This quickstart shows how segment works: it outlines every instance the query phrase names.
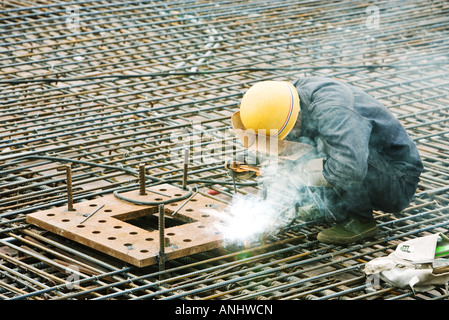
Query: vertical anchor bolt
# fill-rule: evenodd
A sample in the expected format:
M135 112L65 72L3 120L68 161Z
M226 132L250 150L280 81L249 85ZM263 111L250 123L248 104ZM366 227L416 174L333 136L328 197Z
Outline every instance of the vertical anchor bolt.
M145 184L145 164L140 164L139 167L139 190L140 188L139 194L142 195L146 195Z
M159 271L161 272L165 270L165 219L164 204L160 204L159 207L159 244L160 244L158 260L159 260ZM162 281L162 272L159 277Z
M184 159L183 176L183 189L186 190L187 180L188 165L189 155L189 149L186 147L184 151Z

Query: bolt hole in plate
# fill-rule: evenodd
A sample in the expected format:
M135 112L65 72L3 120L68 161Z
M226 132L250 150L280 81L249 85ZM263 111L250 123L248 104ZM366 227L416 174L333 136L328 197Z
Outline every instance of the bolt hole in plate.
M27 215L27 222L97 250L138 267L143 267L157 263L157 257L159 253L158 205L138 205L116 198L112 193L101 198L74 204L75 211L68 211L66 206L38 212ZM182 200L165 206L165 234L169 239L169 244L165 249L166 260L174 259L220 247L222 243L221 235L216 229L220 213L225 209L226 203L197 194L188 202L172 217L172 213L186 201ZM160 193L149 192L145 195L140 195L138 189L121 194L130 199L147 202L163 201L171 198L185 195L186 191L171 185L166 184L153 188L147 188ZM85 221L86 217L104 204L104 206Z

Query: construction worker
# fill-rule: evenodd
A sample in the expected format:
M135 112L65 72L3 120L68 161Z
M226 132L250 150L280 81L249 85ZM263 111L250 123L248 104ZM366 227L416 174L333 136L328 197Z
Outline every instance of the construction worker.
M318 187L325 190L321 195L325 204L323 214L327 220L335 222L333 226L319 232L317 239L324 243L345 245L374 236L378 231L377 225L373 217L373 209L396 214L409 205L416 191L423 166L416 146L399 122L387 108L374 98L356 87L335 79L319 77L299 78L294 84L282 81L264 81L254 84L244 95L241 101L240 110L233 115L233 123L239 123L242 129L283 141L307 142L315 148L317 157L309 160L298 170L290 174L304 180L304 171L308 185Z

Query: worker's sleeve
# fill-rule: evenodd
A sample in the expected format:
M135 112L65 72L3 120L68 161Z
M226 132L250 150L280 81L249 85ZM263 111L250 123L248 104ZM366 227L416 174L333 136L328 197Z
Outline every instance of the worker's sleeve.
M323 174L325 178L331 185L345 189L356 187L362 182L366 175L368 169L369 141L372 128L369 122L350 108L337 106L330 106L321 108L315 110L314 118L317 122L318 131L324 145L324 150L327 155L323 167Z

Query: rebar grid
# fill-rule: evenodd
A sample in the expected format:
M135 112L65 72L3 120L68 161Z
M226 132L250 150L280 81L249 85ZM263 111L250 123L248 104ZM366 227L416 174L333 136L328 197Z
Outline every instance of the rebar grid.
M449 4L443 1L378 1L373 7L355 0L338 3L327 1L168 1L133 1L113 2L89 0L45 4L29 1L2 1L0 16L0 42L1 81L32 80L37 82L2 83L0 114L0 192L1 258L0 299L207 299L284 299L445 299L448 295L439 289L417 294L382 284L380 288L371 288L362 271L364 264L372 258L390 253L400 241L436 232L447 232L448 186L447 138L448 64ZM361 87L384 103L398 118L418 145L425 167L417 195L409 208L397 215L375 212L382 233L372 240L346 247L319 244L314 237L323 226L299 222L280 233L244 247L236 244L166 262L165 271L154 267L136 268L72 242L25 224L25 214L67 204L66 164L71 164L73 202L96 198L124 187L139 188L139 166L145 163L145 173L155 179L183 180L183 150L189 149L189 180L208 179L209 183L197 183L203 195L210 188L220 191L219 200L229 202L232 196L230 185L213 184L209 181L231 181L222 163L240 149L230 128L230 116L237 108L242 92L257 80L272 79L292 81L297 77L311 75L336 77ZM256 193L255 187L238 187L240 193ZM113 75L131 76L127 78L106 78ZM37 81L40 79L62 79L58 81Z

